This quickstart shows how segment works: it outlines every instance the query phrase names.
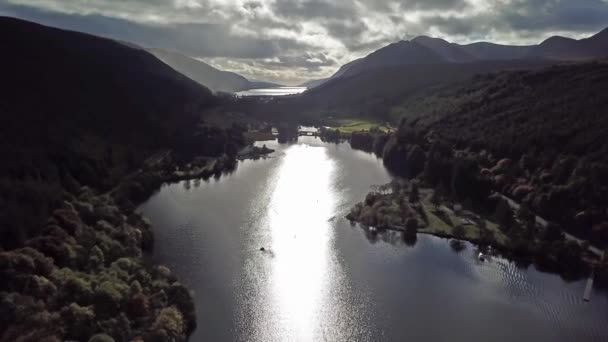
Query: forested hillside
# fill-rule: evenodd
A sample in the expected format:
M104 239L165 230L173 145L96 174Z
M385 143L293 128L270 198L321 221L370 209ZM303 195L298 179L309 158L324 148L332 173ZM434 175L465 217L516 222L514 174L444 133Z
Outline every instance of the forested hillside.
M538 70L502 72L476 77L470 82L430 89L411 96L393 110L392 115L403 119L403 129L416 131L424 143L444 141L458 150L475 155L477 174L488 181L493 189L524 203L544 217L562 225L564 229L591 239L595 244L608 245L608 214L605 209L608 204L608 115L608 62L599 61L582 64L564 64Z
M156 189L181 164L174 161L200 155L203 165L208 159L213 167L204 168L201 175L211 175L233 164L225 152L234 158L243 133L237 128L221 129L200 124L200 112L216 101L209 90L177 72L145 51L119 42L79 33L55 29L15 19L0 18L0 39L3 49L0 62L0 225L0 341L185 341L197 323L191 294L166 267L144 262L142 254L152 248L154 240L149 223L134 211L136 202ZM144 165L143 161L162 148L161 156ZM171 163L164 161L170 153Z
M209 90L175 71L147 52L118 42L85 34L51 28L11 18L0 18L0 36L3 51L0 55L0 141L0 152L2 159L0 166L0 202L3 209L0 215L1 240L3 245L22 240L28 231L34 228L48 216L49 210L60 202L63 189L73 189L77 184L106 189L156 149L177 143L183 137L184 128L192 127L198 122L200 109L208 107L215 101Z
M300 107L305 106L306 110L321 115L343 115L373 117L377 119L386 120L391 119L386 115L389 109L404 98L431 86L450 84L469 79L476 75L501 70L524 69L534 68L546 65L541 61L499 61L493 62L428 64L386 67L362 72L353 76L331 79L320 86L306 92L301 97L287 100L296 103Z

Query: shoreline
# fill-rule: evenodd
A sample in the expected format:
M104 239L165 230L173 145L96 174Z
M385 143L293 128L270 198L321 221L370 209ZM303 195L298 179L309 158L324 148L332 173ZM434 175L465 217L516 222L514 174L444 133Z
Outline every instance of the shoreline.
M520 240L508 236L497 223L471 211L462 208L461 204L452 204L458 210L452 210L446 201L432 203L433 191L425 188L418 189L418 199L411 201L411 193L400 188L397 193L393 193L388 184L371 191L362 202L355 205L345 217L349 221L372 233L382 234L384 230L400 232L406 240L416 241L416 234L426 234L454 241L467 241L480 247L483 252L488 246L507 259L525 264L535 264L538 269L558 274L565 280L577 280L587 278L595 268L602 266L602 260L589 250L583 250L577 242L570 241L564 237L553 241L536 241L532 249L522 246ZM452 247L456 249L460 246L456 243ZM598 284L601 288L604 284Z
M153 249L154 237L150 222L135 210L165 183L220 175L235 169L238 160L225 155L218 157L199 157L184 165L178 166L170 151L164 150L150 156L140 169L126 176L111 190L100 193L86 186L72 194L65 192L66 199L61 206L53 211L41 233L27 240L20 248L0 251L0 276L7 281L0 303L0 309L7 313L7 325L2 337L12 341L22 338L53 341L67 340L112 342L116 340L187 341L197 324L192 290L181 284L169 268L161 264L150 264L146 257ZM242 155L243 159L259 157L272 152L272 150L246 146L248 153Z

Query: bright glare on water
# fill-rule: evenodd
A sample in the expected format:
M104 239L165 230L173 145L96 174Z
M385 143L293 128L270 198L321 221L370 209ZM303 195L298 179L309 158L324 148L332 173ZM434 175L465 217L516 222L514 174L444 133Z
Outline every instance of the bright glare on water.
M185 182L165 186L140 209L151 219L157 240L154 253L155 261L165 263L195 292L198 326L190 341L442 341L606 341L608 337L605 315L608 302L606 295L596 292L590 304L581 301L584 282L566 283L557 276L538 272L532 266L525 270L499 258L481 264L475 256L475 247L469 244L464 252L455 253L444 239L420 235L415 246L407 246L399 234L370 235L342 219L351 205L363 199L371 186L388 182L390 177L375 156L350 149L349 144L326 144L313 137L301 137L299 144L283 145L266 141L268 146L277 150L271 159L241 162L236 171L219 179Z
M271 330L283 336L299 336L304 340L313 341L321 322L322 317L317 311L326 300L328 284L328 250L333 234L328 223L336 207L336 197L331 181L335 168L332 160L328 158L324 148L302 145L292 148L284 159L274 178L277 180L267 210L267 222L270 235L269 247L272 254L268 290L274 297L271 310L276 312L271 322L275 327Z

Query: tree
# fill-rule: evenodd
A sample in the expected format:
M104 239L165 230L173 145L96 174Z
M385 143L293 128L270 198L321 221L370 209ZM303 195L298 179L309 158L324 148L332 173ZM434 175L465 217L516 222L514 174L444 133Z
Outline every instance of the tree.
M503 228L508 229L511 227L513 220L513 216L512 211L508 202L503 198L499 198L495 211L494 216L498 222Z
M532 212L527 204L528 203L523 202L519 207L519 208L517 212L517 218L526 226L528 226L530 222L534 223L535 221L535 216L533 212Z
M411 203L415 203L419 202L420 198L419 197L419 193L418 182L412 182L411 189L409 196L409 202Z
M418 220L414 218L409 218L406 223L406 228L405 232L407 236L414 236L417 234L418 228L419 227Z
M457 226L453 228L453 233L454 237L459 238L464 238L466 234L464 227L461 225L457 225Z
M464 200L463 207L467 210L473 211L473 204L472 200L468 197Z
M225 145L225 153L231 158L233 158L237 156L238 152L238 148L235 143L230 142Z
M541 237L543 240L551 242L558 241L563 241L564 237L564 235L560 228L560 227L555 224L549 223L545 228Z
M434 190L430 198L430 203L433 204L434 208L437 209L439 208L442 202L442 196L438 190L437 188L436 190Z

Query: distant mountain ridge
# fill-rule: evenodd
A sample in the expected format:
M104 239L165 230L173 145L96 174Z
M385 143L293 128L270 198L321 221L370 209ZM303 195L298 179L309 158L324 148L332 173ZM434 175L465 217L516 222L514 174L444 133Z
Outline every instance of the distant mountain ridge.
M147 50L163 62L170 66L177 71L215 92L228 92L232 93L245 90L259 88L281 86L273 83L258 81L251 81L244 77L234 72L222 71L194 58L175 52L159 49L152 48Z
M504 45L485 42L480 42L463 45L449 42L443 39L424 36L419 36L409 41L402 41L390 44L366 56L343 65L328 81L343 77L353 76L362 72L378 68L422 64L463 63L468 63L490 61L512 61L526 59L536 59L558 61L581 61L608 57L608 28L593 36L579 40L556 36L547 39L538 45L520 46Z
M448 62L448 60L430 48L413 41L401 41L387 46L374 52L350 66L347 70L345 70L342 76L352 76L364 71L380 67L386 67L415 64L431 64Z
M450 43L440 38L434 38L426 36L420 36L413 39L412 42L414 42L424 46L432 50L442 56L446 61L455 63L470 62L477 60L478 58L464 49L459 45L454 43Z

